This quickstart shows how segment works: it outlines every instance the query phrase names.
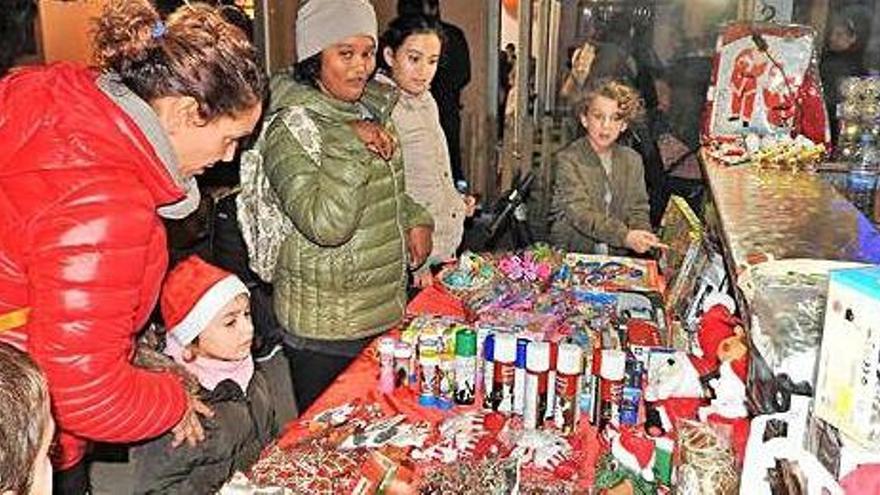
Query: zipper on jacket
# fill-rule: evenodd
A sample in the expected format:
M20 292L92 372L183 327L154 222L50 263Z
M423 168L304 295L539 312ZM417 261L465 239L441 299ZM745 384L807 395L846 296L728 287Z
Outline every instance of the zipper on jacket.
M386 162L391 172L394 192L396 215L395 221L401 236L401 249L403 257L402 272L403 289L404 295L406 292L407 268L407 240L406 235L401 224L401 217L399 192L397 185L397 175L395 171L392 159ZM405 313L405 305L400 299L399 293L396 298L401 311Z

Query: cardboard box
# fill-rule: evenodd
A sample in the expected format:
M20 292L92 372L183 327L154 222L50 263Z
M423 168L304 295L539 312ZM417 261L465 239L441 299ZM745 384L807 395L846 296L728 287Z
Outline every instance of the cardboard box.
M816 382L815 415L837 428L865 448L874 451L880 450L880 267L874 267L832 271L830 277L824 327Z

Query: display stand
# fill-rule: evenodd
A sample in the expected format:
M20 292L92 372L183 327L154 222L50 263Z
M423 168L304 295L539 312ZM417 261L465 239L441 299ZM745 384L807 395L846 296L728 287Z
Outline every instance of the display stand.
M773 346L795 348L817 354L824 307L824 286L829 268L849 266L853 263L880 263L880 234L869 220L819 175L760 169L747 165L726 167L703 153L701 159L709 187L712 206L707 222L723 247L723 253L728 272L737 288L735 294L745 325L750 329L753 357L749 373L749 399L752 413L759 414L787 411L791 393L811 393L811 383L794 379L775 364ZM822 263L822 269L813 269L810 282L816 284L819 312L803 316L804 308L795 306L804 301L793 301L781 296L775 301L757 301L757 297L768 297L766 288L744 290L744 277L750 284L759 266L768 263L793 262L793 260L817 260L808 264ZM772 304L774 312L791 314L793 320L806 320L798 328L808 335L797 342L790 342L795 336L776 321L759 321L755 306ZM755 338L759 325L761 334L770 338Z

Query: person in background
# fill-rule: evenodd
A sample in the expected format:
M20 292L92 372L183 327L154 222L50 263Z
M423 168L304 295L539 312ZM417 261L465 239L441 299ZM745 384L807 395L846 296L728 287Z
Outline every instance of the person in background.
M0 344L0 430L0 495L48 495L52 493L52 467L48 453L54 436L55 426L51 413L50 400L45 379L32 359L26 354L6 344Z
M863 62L863 58L865 47L865 40L860 37L860 31L853 18L846 15L837 15L832 18L828 31L827 44L820 63L820 72L833 143L836 143L839 130L839 121L837 117L836 107L841 98L840 85L843 80L848 77L865 75L866 71Z
M199 396L214 410L214 417L205 423L205 441L192 448L170 449L174 437L170 433L134 449L132 455L135 465L135 493L189 494L214 494L235 471L246 471L257 459L261 451L277 434L283 425L278 422L271 388L260 363L255 363L251 353L251 342L254 336L248 289L238 277L206 262L195 255L179 263L167 276L162 289L161 310L166 326L166 344L163 351L198 382Z
M0 257L0 340L27 351L46 376L59 429L55 490L67 494L88 493L89 483L84 458L87 442L130 443L172 432L175 444L199 442L204 436L199 416L212 414L199 398L188 394L176 374L142 369L133 365L134 339L153 310L167 266L168 255L162 217L183 218L199 203L194 176L235 154L238 139L252 132L259 118L266 81L255 50L239 30L226 23L214 8L199 4L183 7L163 22L147 0L109 2L97 21L94 44L99 71L69 63L17 70L0 82Z
M553 203L551 209L551 243L561 248L581 253L621 254L628 250L642 254L655 247L664 247L650 230L649 207L641 158L634 150L617 144L618 139L630 123L642 115L641 99L633 88L617 81L603 79L592 89L587 91L580 121L587 135L578 139L559 152L557 158Z
M466 180L462 163L461 144L461 93L471 80L471 68L468 44L464 32L458 27L441 19L439 0L398 0L398 16L422 15L439 23L442 29L444 44L437 73L431 85L431 92L439 107L444 110L440 114L440 123L446 138L454 182Z
M37 13L37 6L35 0L7 0L0 12L0 40L4 40L0 45L0 79L4 76L11 67L15 65L17 58L26 50L28 35L28 30L33 29L34 19Z
M437 69L442 49L441 28L434 20L421 16L407 16L394 19L380 39L381 72L377 78L400 89L400 97L392 113L392 120L399 135L403 154L406 190L415 201L425 207L434 219L433 249L426 263L414 273L414 286L421 288L426 287L434 281L430 267L453 259L462 240L465 219L473 215L476 201L473 196L463 195L456 189L451 175L450 160L436 102L428 90Z
M508 43L504 50L499 50L498 87L497 125L497 136L499 140L503 138L504 122L504 117L509 93L511 89L511 73L515 68L515 47L512 43Z
M407 258L412 269L422 266L430 252L433 223L429 214L405 193L403 163L389 117L398 93L392 87L369 81L375 68L377 22L374 10L366 0L323 0L307 2L300 7L296 22L296 62L291 73L281 73L271 81L272 94L260 152L268 181L278 196L281 210L290 218L294 231L282 242L273 275L275 313L286 331L285 342L292 355L292 376L300 411L304 411L333 381L374 337L400 323L406 306Z

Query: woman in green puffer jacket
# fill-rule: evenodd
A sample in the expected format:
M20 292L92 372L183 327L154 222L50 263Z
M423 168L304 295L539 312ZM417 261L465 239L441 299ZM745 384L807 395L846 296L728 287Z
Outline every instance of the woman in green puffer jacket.
M306 409L372 338L401 322L406 304L407 260L413 269L422 264L431 250L432 217L404 192L403 163L389 115L398 95L393 88L368 81L375 67L376 19L372 6L364 0L324 0L308 2L299 9L296 27L297 61L291 73L278 75L272 82L268 124L263 151L264 167L270 183L295 228L281 246L274 276L274 305L279 320L288 332L286 343L291 352L294 387L301 411Z

